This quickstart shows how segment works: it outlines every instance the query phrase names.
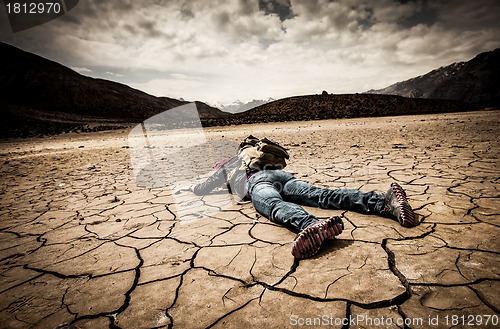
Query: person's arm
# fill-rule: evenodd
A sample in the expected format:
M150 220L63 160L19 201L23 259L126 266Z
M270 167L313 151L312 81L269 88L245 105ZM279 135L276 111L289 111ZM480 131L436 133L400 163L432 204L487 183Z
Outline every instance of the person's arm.
M216 171L204 182L199 184L189 186L191 187L189 189L197 195L205 195L210 193L214 189L223 185L226 181L226 166L224 165Z

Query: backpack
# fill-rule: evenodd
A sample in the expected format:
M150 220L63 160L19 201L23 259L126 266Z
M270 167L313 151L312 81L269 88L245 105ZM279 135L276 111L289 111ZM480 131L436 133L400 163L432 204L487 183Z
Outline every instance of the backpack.
M245 169L249 171L260 169L283 169L286 165L286 159L290 158L285 148L274 142L273 142L266 138L259 139L251 135L240 144L237 152L238 157L242 159L242 169Z

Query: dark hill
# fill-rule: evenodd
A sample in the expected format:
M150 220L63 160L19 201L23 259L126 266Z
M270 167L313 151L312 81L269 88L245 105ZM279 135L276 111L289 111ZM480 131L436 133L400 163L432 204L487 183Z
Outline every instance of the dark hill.
M371 90L366 93L374 94L386 94L397 95L412 98L448 99L465 101L471 103L481 103L485 105L500 105L500 48L496 50L479 54L470 61L451 64L451 65L434 70L424 75L401 82L392 85L383 89L377 90Z
M477 109L477 106L458 101L422 99L405 98L400 96L360 94L333 95L325 93L320 95L297 96L274 101L244 112L236 114L230 117L210 121L222 122L226 124L235 124L265 122L300 121L324 119L366 117L413 114L440 113L472 110Z
M128 122L139 122L158 113L188 103L184 101L163 97L155 97L122 84L106 80L93 78L84 76L62 65L0 42L0 51L2 58L0 65L0 80L1 132L2 136L19 136L36 134L55 133L62 131L88 127L88 123L110 126ZM200 118L214 118L223 117L229 114L200 102L196 102Z

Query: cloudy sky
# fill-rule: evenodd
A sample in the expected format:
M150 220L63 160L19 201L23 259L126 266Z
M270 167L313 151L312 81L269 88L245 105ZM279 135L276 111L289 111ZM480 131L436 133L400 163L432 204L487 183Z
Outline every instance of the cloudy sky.
M238 99L245 102L254 99L280 98L288 96L321 93L324 89L331 93L352 93L385 87L393 83L423 74L433 69L459 61L467 61L479 53L500 47L500 0L444 0L440 1L366 0L195 0L191 1L175 0L80 0L76 7L62 17L32 29L13 33L7 19L5 7L0 7L0 40L66 65L85 75L121 82L154 95L205 101L211 104L228 104Z

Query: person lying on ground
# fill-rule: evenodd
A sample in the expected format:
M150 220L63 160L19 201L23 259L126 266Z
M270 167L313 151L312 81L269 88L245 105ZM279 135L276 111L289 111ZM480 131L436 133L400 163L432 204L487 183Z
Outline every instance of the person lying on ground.
M380 215L397 220L403 227L411 227L416 225L416 217L407 199L406 193L400 185L394 182L386 193L367 192L351 189L328 189L320 188L298 179L292 174L280 169L257 169L251 170L245 169L240 156L236 156L230 159L226 159L216 164L216 170L210 177L200 184L193 184L186 188L197 195L207 195L214 189L227 184L231 192L243 198L249 199L258 213L272 221L295 230L298 234L293 243L291 252L294 257L298 259L308 258L318 253L323 242L342 233L344 227L340 216L333 216L325 220L319 220L314 216L303 209L300 205L329 209L348 210L371 215Z

